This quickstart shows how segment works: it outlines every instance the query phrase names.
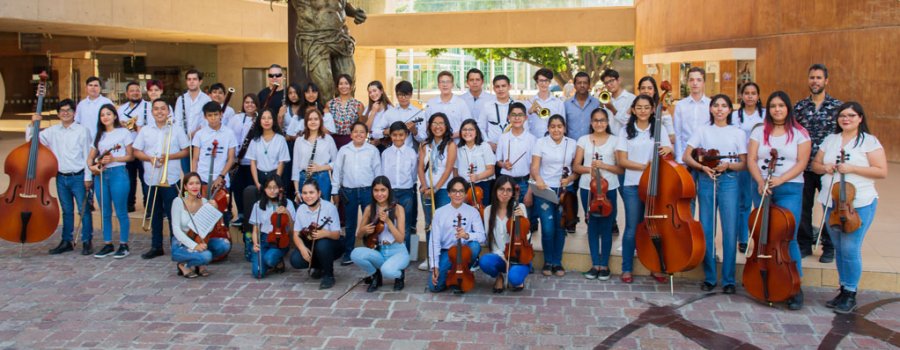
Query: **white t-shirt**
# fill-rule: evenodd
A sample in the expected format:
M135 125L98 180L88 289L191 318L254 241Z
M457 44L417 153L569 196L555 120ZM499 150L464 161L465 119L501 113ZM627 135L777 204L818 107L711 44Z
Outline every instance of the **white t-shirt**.
M582 165L589 168L594 159L596 153L605 164L616 165L616 159L615 148L619 138L613 135L609 135L605 143L601 145L594 145L591 141L591 134L580 137L576 146L582 149L584 155ZM618 176L606 170L600 169L601 176L608 181L608 190L613 190L619 187ZM579 188L589 190L591 181L593 180L591 174L582 174L579 181Z
M203 182L209 181L209 175L212 156L212 152L215 151L214 163L212 163L212 180L214 181L222 172L228 159L228 150L236 148L236 142L234 138L234 134L232 130L220 126L218 130L214 130L208 127L201 128L195 135L191 143L193 147L198 147L200 153L198 159L197 171L201 176ZM229 186L230 182L228 172L225 176L226 186ZM214 141L217 141L217 148L213 151L212 146Z
M713 149L718 150L720 155L727 155L732 154L739 155L747 153L747 142L745 133L740 129L733 125L729 125L722 127L714 125L706 125L693 134L687 143L687 145L695 149L702 148L709 150ZM739 162L739 159L733 159L723 158L720 162Z
M646 129L641 129L635 126L637 133L633 139L628 139L626 130L627 126L619 131L617 143L616 147L616 151L623 151L627 153L627 160L642 164L646 164L652 160L652 158L658 154L658 150L656 150L654 138L652 136L652 130L650 126ZM625 174L625 182L621 186L638 186L643 171L626 169ZM668 137L660 137L660 146L672 146Z
M118 145L118 149L111 152L110 155L113 157L124 157L127 153L126 147L133 143L133 138L130 131L122 127L120 127L108 132L104 132L101 137L96 148L92 142L91 148L97 150L95 157L99 157L104 152L113 148ZM122 162L111 162L104 167L107 169L126 165Z
M273 227L271 218L277 208L277 203L268 203L265 210L260 210L260 203L256 201L253 205L251 214L249 218L249 224L254 225L260 225L260 233L271 233ZM287 199L285 207L290 218L293 222L296 213L295 207L292 201L288 200Z
M316 137L312 143L307 139L302 137L295 140L293 153L292 174L292 181L299 181L299 176L300 172L305 171L308 167L310 159L313 155L312 152L314 147L316 152L312 161L315 165L330 165L337 155L337 149L333 139L330 135L327 134L322 137Z
M268 143L262 136L257 139L252 140L249 145L245 158L249 160L255 160L258 171L268 172L277 170L279 162L286 162L290 161L290 156L285 138L281 135L276 133Z
M858 146L855 138L842 147L842 134L831 134L825 138L819 148L819 152L824 152L823 164L835 164L842 148L845 152L845 156L848 156L847 164L859 167L870 167L867 154L883 148L876 136L869 134L861 134L865 136ZM854 185L856 191L853 203L854 209L870 205L878 196L873 179L855 174L845 174L845 181ZM821 178L823 190L819 191L818 201L828 207L832 206L831 192L829 188L832 184L832 174L826 174ZM841 182L839 174L834 181L835 187Z
M468 179L470 163L475 165L474 173L480 173L485 171L487 166L496 164L496 158L490 146L487 142L482 142L482 143L471 148L471 149L467 146L462 146L457 149L456 167L459 174ZM479 180L479 182L494 179L493 175L487 178Z
M764 122L763 117L765 114L765 109L762 109L762 113L760 113L760 109L757 109L754 113L749 115L745 114L743 117L743 123L739 117L739 110L734 111L732 114L732 124L738 127L745 132L748 139L748 141L752 130L758 125L762 124Z
M572 171L572 164L577 146L577 142L571 138L565 137L557 144L549 135L539 139L533 151L532 155L536 157L540 157L540 174L544 181L549 187L558 188L562 177L563 168L567 167Z
M810 138L802 131L794 128L793 137L789 142L787 133L781 136L770 136L768 146L764 142L763 132L764 128L760 127L753 130L750 139L756 141L759 145L757 153L757 165L761 170L762 178L767 178L768 174L766 170L762 170L767 164L770 157L770 150L774 148L778 151L779 158L783 158L777 165L772 176L781 176L797 164L798 146L801 144L810 142ZM803 183L804 179L801 173L786 182Z
M426 185L430 188L439 181L441 177L448 167L447 161L449 156L448 153L452 139L444 147L443 152L438 152L439 146L433 143L429 144L425 144L425 153L424 158L425 174L424 178ZM439 189L446 189L448 183L451 177L448 177L448 180L443 183ZM433 163L433 169L429 169L428 166ZM431 175L429 175L429 171L433 171ZM454 164L450 164L450 166L454 166Z

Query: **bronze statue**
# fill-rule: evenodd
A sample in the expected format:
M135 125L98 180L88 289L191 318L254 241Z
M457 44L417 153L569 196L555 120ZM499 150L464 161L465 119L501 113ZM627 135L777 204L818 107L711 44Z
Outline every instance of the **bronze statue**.
M327 100L335 96L336 88L335 77L343 73L355 77L355 68L353 57L355 46L355 40L349 35L349 31L345 21L346 16L354 17L354 23L361 24L368 18L362 9L356 9L346 0L293 0L293 8L297 14L296 35L294 39L295 53L306 70L306 74L320 89L320 96Z

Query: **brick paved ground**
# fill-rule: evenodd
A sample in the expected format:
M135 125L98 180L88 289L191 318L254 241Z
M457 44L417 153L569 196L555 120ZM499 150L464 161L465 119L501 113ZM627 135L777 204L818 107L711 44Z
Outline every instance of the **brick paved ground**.
M247 263L234 253L227 262L211 266L212 277L189 280L177 277L168 256L147 261L137 256L148 244L146 235L131 244L135 252L125 260L97 259L72 253L49 258L45 253L58 239L24 247L20 254L19 247L5 242L0 246L0 348L160 348L315 348L412 349L592 348L602 343L618 348L686 349L703 347L675 331L697 325L685 334L725 335L715 347L735 347L745 342L762 348L816 348L837 323L839 328L849 325L821 304L835 293L825 289L806 289L807 308L797 313L760 305L739 294L734 296L714 295L675 309L666 306L700 295L693 282L676 282L676 296L669 296L668 287L641 277L632 285L624 285L616 279L607 282L589 281L572 272L564 278L529 276L529 289L520 293L491 294L489 278L479 272L477 290L464 296L424 293L426 273L411 270L404 292L392 292L390 282L378 292L369 295L361 285L339 300L335 300L361 276L358 268L337 267L338 284L331 291L318 291L318 282L295 270L259 281L251 278ZM864 318L889 330L900 330L900 302L879 307ZM835 345L841 348L891 348L890 343L853 333ZM896 294L865 292L860 295L862 304L900 296ZM652 323L623 335L629 322ZM657 308L635 298L652 302Z

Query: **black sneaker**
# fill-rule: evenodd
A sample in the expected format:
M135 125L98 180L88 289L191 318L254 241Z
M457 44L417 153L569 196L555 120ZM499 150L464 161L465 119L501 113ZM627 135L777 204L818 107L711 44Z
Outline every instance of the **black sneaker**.
M60 242L58 246L52 249L50 249L48 253L51 255L55 255L60 254L74 250L72 243L64 240Z
M738 247L738 251L743 254L747 254L746 253L748 247L748 244L746 243L739 243Z
M242 226L243 222L242 218L239 218L231 222L231 226L234 227L238 227Z
M829 250L824 250L822 254L819 259L820 264L821 263L829 263L833 262L835 257L835 253L833 249Z
M113 257L116 259L121 259L126 257L131 253L127 244L120 244L120 245Z
M111 255L115 253L115 247L111 244L105 244L101 250L93 256L96 258L104 258Z
M834 308L835 306L836 305L840 303L846 295L847 291L846 292L843 286L841 286L839 292L839 294L831 300L826 302L825 305L828 308Z
M84 241L82 244L82 248L81 255L86 256L93 254L92 244L91 241Z
M597 277L598 280L603 281L609 280L611 276L610 270L608 269L602 269L604 270L599 270Z
M617 236L619 235L620 231L617 223L614 223L613 227L612 228L612 235Z
M333 287L335 283L335 280L333 276L324 276L321 281L320 284L319 288L320 290L329 289Z
M792 297L787 301L787 305L790 311L791 310L796 311L802 309L804 300L802 289L798 294Z
M156 257L164 255L164 253L163 249L159 248L153 248L148 251L142 254L141 257L144 259L152 259Z
M857 304L856 300L857 292L846 291L844 296L834 307L834 313L845 314L853 312L856 308Z
M592 279L597 279L598 276L600 271L597 269L592 267L591 269L587 271L582 273L582 274L584 278L594 280Z
M311 278L316 279L320 279L323 277L323 273L321 269L313 269L313 271L311 273Z

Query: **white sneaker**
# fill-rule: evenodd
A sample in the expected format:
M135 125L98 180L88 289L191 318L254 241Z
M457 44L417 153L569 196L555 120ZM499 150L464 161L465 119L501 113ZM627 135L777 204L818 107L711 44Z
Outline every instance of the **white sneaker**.
M420 264L418 265L418 269L422 271L427 271L428 269L428 260L424 261Z

